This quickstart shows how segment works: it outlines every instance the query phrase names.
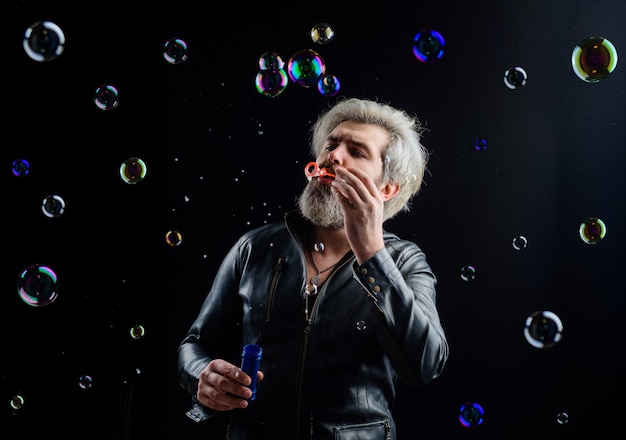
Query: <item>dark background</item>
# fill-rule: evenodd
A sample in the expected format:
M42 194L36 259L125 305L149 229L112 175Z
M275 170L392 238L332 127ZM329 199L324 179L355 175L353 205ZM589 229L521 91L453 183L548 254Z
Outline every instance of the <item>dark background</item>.
M342 6L330 4L220 4L186 1L24 1L10 1L3 28L5 79L1 187L4 202L5 256L1 271L0 319L3 352L0 370L0 434L18 434L27 439L54 434L65 438L126 439L221 438L219 423L196 425L184 416L191 402L176 380L176 348L198 310L221 259L243 231L281 218L305 184L309 128L318 114L341 96L375 98L418 115L427 129L422 140L431 153L425 183L411 210L387 223L386 228L420 244L438 278L438 306L452 351L442 377L420 390L400 388L396 410L399 438L570 438L576 435L600 437L622 429L620 400L624 394L622 354L624 346L624 177L626 137L626 82L622 59L609 77L593 85L576 77L570 62L573 46L589 36L607 37L621 54L626 46L626 1L501 1L400 3L356 2ZM254 81L261 53L274 50L285 60L304 47L318 51L341 84L340 95L330 98L291 82L280 96L267 98L256 91ZM48 307L34 308L22 303L15 289L19 272L32 263L48 264L59 275L59 298ZM67 40L63 55L41 64L27 57L21 45L24 32L34 21L51 20L64 30ZM563 320L563 338L553 347L538 350L522 335L526 317L538 310L551 310ZM426 28L438 30L446 39L445 56L433 64L420 64L411 51L415 33ZM120 92L120 106L105 113L93 104L93 89L103 83L114 83ZM148 175L134 186L121 181L118 169L123 160L135 156L145 160ZM578 235L579 224L590 217L602 218L608 233L599 244L586 245ZM475 401L485 409L484 423L472 430L458 422L459 407ZM177 37L188 44L188 59L172 66L162 58L163 43ZM41 214L41 200L50 194L61 194L67 203L64 215L52 219ZM511 91L503 82L504 70L521 65L529 75L525 87ZM319 21L331 24L335 38L323 47L310 41L310 28ZM26 177L13 177L10 166L16 158L28 158L32 169ZM474 265L477 277L469 283L460 278L461 266ZM164 236L170 229L182 233L182 243L169 247ZM137 323L146 327L146 337L134 341L127 332ZM84 373L95 378L92 390L80 390L77 379ZM516 252L510 242L520 233L528 239L528 248ZM26 398L23 408L13 411L8 402L16 393ZM473 148L477 136L488 142L484 152ZM555 421L562 411L570 416L566 425Z

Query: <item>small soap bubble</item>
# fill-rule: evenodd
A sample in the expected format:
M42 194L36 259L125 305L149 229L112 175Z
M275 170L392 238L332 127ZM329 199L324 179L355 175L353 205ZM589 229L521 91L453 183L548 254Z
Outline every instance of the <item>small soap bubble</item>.
M319 78L325 73L325 64L321 56L316 51L309 49L304 49L296 52L291 56L287 64L287 70L290 80L301 86L306 87L316 86Z
M28 161L24 159L16 159L12 164L12 171L13 175L18 177L25 176L29 173L30 169L30 165Z
M319 78L317 86L320 94L327 97L331 97L336 96L340 89L340 83L339 79L335 76L330 74L324 74Z
M475 279L476 271L476 269L471 265L466 265L461 268L461 272L460 275L462 280L465 281L471 281Z
M582 80L589 83L596 83L605 78L614 71L618 61L617 51L614 45L607 39L603 37L590 37L585 39L576 45L573 50L571 60L573 69L576 75Z
M94 102L99 109L104 110L111 110L117 107L119 103L119 93L117 89L112 85L108 84L104 84L97 87L94 92Z
M81 389L86 390L91 389L93 386L93 378L89 375L83 375L79 377L78 384Z
M64 213L65 209L65 202L63 198L58 195L48 195L43 199L41 207L43 214L50 218L55 218L60 216Z
M504 82L507 87L511 89L518 89L522 87L526 84L527 80L527 73L523 68L518 66L514 66L507 69L504 74Z
M413 51L414 56L422 63L430 63L438 60L442 58L445 52L445 40L439 32L431 29L426 29L417 33L414 38Z
M311 30L311 40L315 43L321 45L325 45L332 41L334 37L334 31L328 23L321 22L314 25Z
M483 138L477 137L475 140L474 146L475 150L480 151L485 151L487 148L487 141Z
M519 235L514 237L512 241L512 245L515 250L522 250L526 248L527 246L527 241L526 237L522 235Z
M556 422L560 425L564 425L568 423L569 421L569 414L566 412L558 412L556 416Z
M179 231L171 230L167 232L166 231L165 239L167 244L173 247L178 246L181 244L182 240L182 235Z
M132 339L137 340L142 339L145 335L146 332L144 327L141 325L135 325L130 328L129 332Z
M259 70L281 70L285 68L285 63L282 58L279 54L273 51L265 51L259 58Z
M171 38L166 41L163 46L163 50L162 54L164 58L168 63L173 64L181 64L186 60L188 55L187 46L186 42L181 39L177 38Z
M57 299L58 293L57 276L53 270L47 266L39 264L33 264L25 267L20 273L18 277L17 287L18 293L23 302L34 307L41 307L48 306Z
M559 317L551 311L541 310L533 313L527 317L524 327L524 335L527 341L534 347L543 349L552 347L560 341L562 337L563 326Z
M26 53L30 58L38 62L45 62L53 60L57 58L63 53L65 44L65 35L58 25L49 21L40 21L33 23L26 31L23 40L23 46Z
M587 244L596 244L600 242L605 236L607 232L607 228L604 222L600 219L595 217L591 217L581 223L579 229L579 235L583 242Z
M483 424L484 420L484 410L478 403L474 402L469 402L462 404L459 410L459 420L462 425L467 428L474 428L479 426Z
M258 72L255 79L255 85L258 92L267 97L273 98L279 96L286 88L288 84L288 76L284 69L265 69Z
M10 400L10 405L12 409L17 410L21 409L26 401L22 395L17 394L13 396L12 396Z
M132 157L127 159L121 164L119 172L120 172L120 176L125 183L130 184L135 184L143 180L147 173L147 169L146 165L142 159L136 157Z

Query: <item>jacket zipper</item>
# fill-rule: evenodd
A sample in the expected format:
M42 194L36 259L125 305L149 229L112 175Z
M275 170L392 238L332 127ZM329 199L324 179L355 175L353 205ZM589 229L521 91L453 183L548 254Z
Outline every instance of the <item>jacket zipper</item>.
M295 440L300 439L301 419L301 406L303 386L303 380L306 362L308 346L308 341L311 330L318 305L320 297L324 291L333 274L353 259L349 258L342 264L333 270L320 290L315 296L315 300L311 308L310 318L306 325L305 324L302 348L302 354L299 368L296 401L296 435ZM307 295L306 291L303 295ZM387 440L391 440L389 436Z
M274 272L271 280L267 297L266 316L264 321L269 322L271 317L271 308L273 303L273 299L275 292L277 283L280 276L285 258L281 256L278 260L274 268Z

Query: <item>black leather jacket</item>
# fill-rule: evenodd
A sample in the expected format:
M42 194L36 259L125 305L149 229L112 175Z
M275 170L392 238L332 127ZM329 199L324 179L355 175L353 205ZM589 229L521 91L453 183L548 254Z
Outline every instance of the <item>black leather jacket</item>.
M241 363L241 351L244 344L258 344L264 349L260 367L266 377L257 384L256 399L245 409L232 411L228 435L230 440L249 439L295 440L300 439L395 439L395 426L392 415L397 377L408 385L423 386L440 375L448 356L448 344L436 310L435 278L423 253L417 245L384 231L385 248L363 265L358 266L352 252L348 253L321 287L313 306L311 325L306 324L304 309L304 295L306 271L302 237L305 220L295 211L285 214L285 221L263 226L244 234L231 249L221 265L197 318L179 347L179 382L191 396L195 397L199 374L212 358L224 358L237 365ZM202 413L196 403L195 414Z

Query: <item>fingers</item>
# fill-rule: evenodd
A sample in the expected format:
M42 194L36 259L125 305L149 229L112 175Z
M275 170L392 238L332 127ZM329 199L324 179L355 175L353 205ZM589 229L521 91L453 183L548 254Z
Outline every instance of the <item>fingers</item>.
M239 368L232 364L220 359L217 359L210 362L205 369L201 372L198 384L197 398L200 403L210 408L221 411L247 407L248 403L246 399L251 397L252 393L248 386L251 382L251 378Z
M370 203L374 201L382 203L382 197L379 190L372 179L363 171L356 169L352 169L336 168L337 177L331 184L336 191L344 208L351 208L362 202Z

